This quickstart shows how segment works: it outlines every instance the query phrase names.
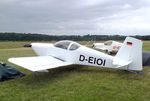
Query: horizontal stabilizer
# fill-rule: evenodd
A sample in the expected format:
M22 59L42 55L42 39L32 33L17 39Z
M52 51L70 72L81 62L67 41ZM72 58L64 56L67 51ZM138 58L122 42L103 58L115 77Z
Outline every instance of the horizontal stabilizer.
M71 63L65 62L63 61L50 56L37 56L35 57L27 57L13 58L8 59L8 61L20 66L32 71L40 71L53 68L64 66L71 65Z
M131 62L132 64L132 61L128 61L122 60L118 58L115 58L113 62L113 65L116 65L116 68L123 67L129 65Z

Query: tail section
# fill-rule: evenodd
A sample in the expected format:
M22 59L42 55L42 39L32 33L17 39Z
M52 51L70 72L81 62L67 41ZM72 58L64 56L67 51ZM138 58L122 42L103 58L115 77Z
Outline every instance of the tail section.
M119 50L114 59L113 64L118 66L119 67L126 67L127 70L131 70L140 71L142 70L142 41L131 37L127 37L124 42L123 45Z

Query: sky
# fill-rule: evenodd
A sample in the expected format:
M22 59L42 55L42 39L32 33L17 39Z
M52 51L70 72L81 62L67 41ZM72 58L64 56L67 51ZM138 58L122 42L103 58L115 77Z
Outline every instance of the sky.
M95 35L117 35L115 34L122 35L150 35L150 0L0 0L0 32L5 32L32 33L36 33L52 35L84 35L88 34Z

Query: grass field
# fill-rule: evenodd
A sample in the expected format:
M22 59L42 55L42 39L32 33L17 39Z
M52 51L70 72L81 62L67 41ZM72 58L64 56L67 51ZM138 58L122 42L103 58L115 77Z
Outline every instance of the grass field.
M17 68L23 72L27 74L25 77L15 79L3 82L0 82L0 101L149 101L150 99L150 68L148 67L144 67L143 74L135 74L119 70L109 69L98 68L94 67L82 66L73 66L63 68L53 69L49 70L49 73L33 73L27 70L17 66L10 64L11 65ZM29 48L23 48L22 46L27 43L30 43L28 42L0 42L0 60L8 63L7 60L9 57L28 56L35 55L35 53ZM144 49L150 51L150 41L146 41L145 43L144 41Z

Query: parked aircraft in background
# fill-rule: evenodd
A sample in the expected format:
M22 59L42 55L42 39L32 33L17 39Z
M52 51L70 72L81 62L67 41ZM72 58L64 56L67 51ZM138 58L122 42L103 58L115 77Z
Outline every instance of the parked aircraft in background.
M31 57L27 57L9 58L8 61L10 62L25 68L32 71L41 71L53 68L61 67L71 65L84 65L100 67L107 68L111 68L127 70L141 71L143 69L142 66L142 41L131 37L127 37L124 42L122 46L119 50L116 56L112 56L85 46L79 44L73 41L65 40L54 43L56 44L40 43L31 43L31 45L27 45L30 47L36 52L38 56Z
M123 44L123 43L111 40L110 40L108 41L107 41L103 43L93 43L93 48L97 49L102 50L109 54L116 54L120 48Z

